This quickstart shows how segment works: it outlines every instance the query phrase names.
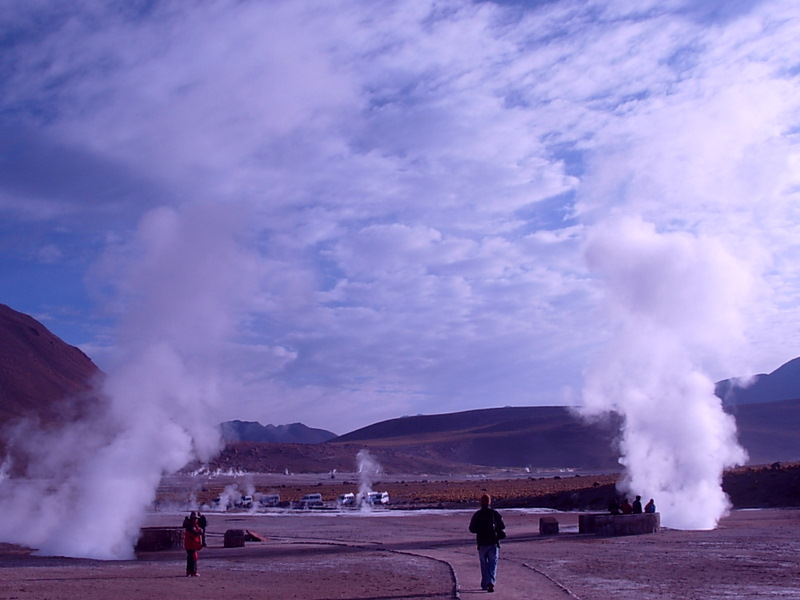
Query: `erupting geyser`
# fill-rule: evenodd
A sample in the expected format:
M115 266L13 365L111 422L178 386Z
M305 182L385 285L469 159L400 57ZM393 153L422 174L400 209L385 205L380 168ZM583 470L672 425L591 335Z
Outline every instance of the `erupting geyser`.
M619 333L588 372L582 413L591 417L614 411L623 417L620 448L625 473L623 488L632 494L655 498L664 526L683 529L713 529L729 508L729 502L721 487L723 469L744 463L747 454L738 444L734 419L723 411L720 400L714 395L714 383L703 367L724 355L724 350L736 344L743 329L739 318L751 286L749 271L716 240L683 233L658 233L652 225L635 218L626 218L598 227L585 249L589 267L607 284L609 304L619 325Z
M103 384L102 401L89 416L56 429L41 430L33 423L22 423L11 440L12 451L25 459L25 476L0 481L0 540L30 546L42 554L105 559L129 559L162 475L177 471L192 460L208 461L221 447L215 410L225 388L226 377L219 367L244 299L255 297L249 281L251 258L238 239L248 219L235 207L198 204L176 209L158 208L145 215L134 241L108 257L108 282L117 285L119 304L125 306L119 334L120 357Z
M359 486L359 490L356 497L356 505L366 511L372 509L369 500L369 495L372 491L372 484L376 476L381 473L381 468L379 464L366 449L360 449L356 456L358 465Z

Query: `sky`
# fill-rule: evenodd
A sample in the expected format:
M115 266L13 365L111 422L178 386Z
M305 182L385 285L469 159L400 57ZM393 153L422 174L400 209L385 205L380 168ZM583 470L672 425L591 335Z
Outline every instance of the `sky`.
M120 386L149 385L170 390L177 410L193 411L192 397L206 397L200 417L210 422L238 419L280 424L299 422L341 434L389 418L500 406L599 405L592 398L614 378L667 363L648 401L655 404L675 365L713 380L769 372L799 354L800 226L800 6L794 0L310 1L27 0L0 4L0 301L37 318L68 343L81 347Z

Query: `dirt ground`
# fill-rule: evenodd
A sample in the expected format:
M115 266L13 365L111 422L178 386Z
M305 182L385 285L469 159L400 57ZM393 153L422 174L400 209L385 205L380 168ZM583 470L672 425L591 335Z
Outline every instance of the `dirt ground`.
M376 510L369 514L356 513L276 511L266 514L209 513L209 547L200 552L199 578L185 578L183 551L143 552L133 561L100 561L32 556L27 550L0 544L0 600L82 600L197 599L412 600L480 597L478 565L471 535L465 530L472 508L463 510L400 511ZM576 533L578 513L546 513L557 517L561 532L555 536L539 536L538 527L542 512L526 509L503 509L510 537L502 545L496 598L552 600L707 600L800 598L800 509L736 510L713 531L663 531L655 534L610 538ZM265 537L263 542L248 542L243 548L223 548L223 533L228 529L246 529ZM149 514L147 526L179 526L185 512Z

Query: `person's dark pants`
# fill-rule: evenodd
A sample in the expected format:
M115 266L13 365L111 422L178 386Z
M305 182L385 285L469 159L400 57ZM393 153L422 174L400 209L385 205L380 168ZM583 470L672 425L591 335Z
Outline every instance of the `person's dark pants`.
M193 576L197 575L197 563L198 555L197 551L193 550L186 550L187 554L186 573L187 576Z

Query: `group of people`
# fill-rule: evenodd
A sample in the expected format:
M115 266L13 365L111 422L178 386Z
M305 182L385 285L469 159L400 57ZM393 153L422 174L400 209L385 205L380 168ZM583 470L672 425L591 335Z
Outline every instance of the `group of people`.
M642 504L641 496L637 495L633 503L629 502L626 496L623 498L622 502L618 502L615 497L609 504L609 513L613 515L630 514L655 513L656 509L654 499L650 499L647 504L643 507Z
M206 546L206 534L207 520L205 516L198 511L192 511L189 516L185 517L183 522L184 548L187 553L186 576L198 577L197 569L198 555L199 550Z

